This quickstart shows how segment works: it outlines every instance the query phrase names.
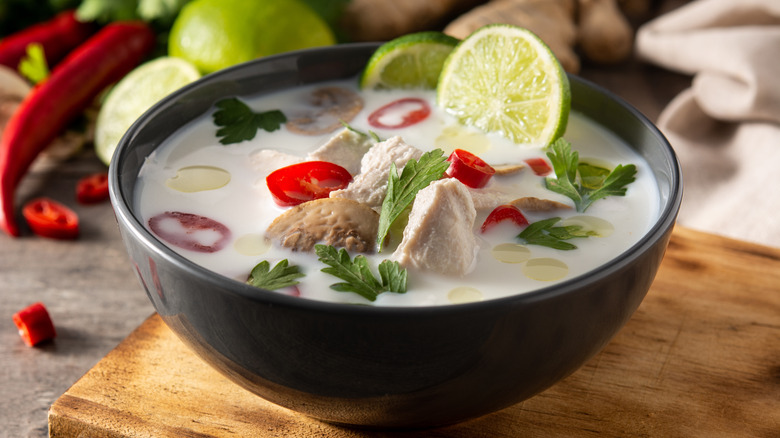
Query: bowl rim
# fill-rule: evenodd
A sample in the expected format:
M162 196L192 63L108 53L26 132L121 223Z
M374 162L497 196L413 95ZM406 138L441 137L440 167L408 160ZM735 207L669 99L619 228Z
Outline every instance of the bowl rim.
M198 281L218 285L218 289L224 290L248 300L260 302L272 306L307 311L327 312L333 314L357 316L369 316L373 318L396 317L399 313L423 317L488 311L508 306L531 304L569 294L575 294L584 286L598 282L612 273L623 269L657 243L674 225L682 200L682 176L680 163L674 150L664 135L647 117L621 97L586 79L567 73L569 80L604 95L636 119L662 147L664 154L672 165L669 177L669 197L654 223L638 241L605 264L570 279L530 291L483 301L458 304L446 304L419 306L381 306L331 302L290 296L258 288L212 271L186 258L167 246L150 232L136 217L132 207L133 200L129 199L120 182L119 165L115 164L127 154L133 139L155 115L192 90L209 83L219 82L222 78L253 70L253 66L287 58L298 58L312 53L327 54L336 57L346 52L377 48L382 43L346 43L338 45L294 51L262 58L236 65L207 75L183 87L163 98L137 119L120 140L109 168L109 194L118 223L123 223L133 238L157 256L197 277ZM573 98L572 109L576 111Z

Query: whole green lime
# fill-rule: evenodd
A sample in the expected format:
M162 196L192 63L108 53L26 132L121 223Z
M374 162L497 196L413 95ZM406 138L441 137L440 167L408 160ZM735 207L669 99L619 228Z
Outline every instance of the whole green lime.
M335 44L335 38L331 30L324 20L305 4L297 0L194 0L184 7L173 24L169 37L169 54L189 61L205 74L260 57L300 49Z

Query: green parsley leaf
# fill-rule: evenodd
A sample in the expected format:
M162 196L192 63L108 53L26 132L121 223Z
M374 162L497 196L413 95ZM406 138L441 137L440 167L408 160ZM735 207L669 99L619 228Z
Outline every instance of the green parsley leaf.
M516 237L528 244L538 245L560 250L572 250L577 248L577 246L565 241L575 238L582 238L597 235L597 233L590 231L584 231L581 226L577 225L563 226L554 226L562 219L558 217L555 217L531 223Z
M268 132L272 132L279 129L281 125L287 121L286 117L280 110L274 110L258 113L253 112L250 107L237 98L226 98L215 103L218 110L213 114L214 124L220 127L217 131L217 135L220 139L220 143L224 145L250 140L254 138L258 129L262 129Z
M253 286L269 290L275 290L295 285L299 283L297 279L305 276L305 274L301 273L297 265L288 266L288 260L284 259L276 264L272 270L268 261L263 261L257 264L252 270L247 281L247 283Z
M636 166L632 164L627 165L619 165L612 170L606 178L602 186L590 193L588 198L591 203L597 200L610 196L625 196L626 190L627 190L625 186L635 181Z
M552 164L556 178L548 177L545 181L546 187L550 190L564 195L572 199L578 212L583 212L595 201L610 196L624 196L626 192L626 186L635 180L636 166L632 164L626 165L619 165L611 171L585 163L579 163L579 155L577 151L572 151L570 143L563 138L559 138L550 146L550 150L547 154Z
M449 166L449 162L447 162L442 150L437 149L424 153L419 160L410 160L404 167L399 177L395 163L391 164L386 194L381 208L378 229L377 243L379 252L381 252L382 246L392 224L412 203L418 192L434 181L440 179Z
M362 255L356 255L353 261L344 247L339 250L329 245L316 244L315 251L321 262L329 266L320 270L345 281L341 283L331 284L331 289L342 292L353 292L371 301L375 301L379 294L384 292L405 293L407 289L407 271L401 268L398 263L387 260L382 261L378 267L381 281L376 278L371 270L366 257Z
M23 76L35 84L39 83L48 77L50 73L44 52L43 46L39 43L29 43L26 48L26 54L20 61L18 69L22 76Z

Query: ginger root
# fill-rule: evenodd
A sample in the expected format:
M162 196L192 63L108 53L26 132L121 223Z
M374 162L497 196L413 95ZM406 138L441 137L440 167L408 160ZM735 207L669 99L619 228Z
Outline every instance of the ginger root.
M617 63L627 58L631 53L633 46L633 30L630 24L618 7L616 0L579 0L578 20L579 24L578 37L578 45L584 56L592 61L603 64Z
M486 0L351 0L343 13L340 23L340 27L351 41L386 41L408 33L439 28L452 18L472 8Z
M653 0L489 0L370 0L352 0L342 16L341 27L347 37L353 41L386 41L408 33L440 28L454 17L443 29L444 33L462 39L478 28L491 23L503 23L516 25L527 28L539 36L551 49L566 71L578 74L580 67L580 55L594 63L611 64L623 61L630 56L633 46L633 29L627 17L637 19L649 12Z
M565 70L571 73L578 73L580 66L580 59L576 50L587 59L596 63L609 64L625 60L631 53L633 42L633 29L618 6L617 0L494 0L477 7L457 18L445 28L444 32L461 39L483 25L495 23L507 23L527 28L539 36L551 49L561 63ZM632 13L646 12L649 0L621 0L629 7L635 8Z
M527 28L538 36L548 45L563 67L568 72L575 73L579 71L580 61L573 49L577 36L577 32L574 21L575 15L575 0L493 0L486 4L475 8L453 21L445 28L443 32L458 38L464 38L478 28L488 24L497 23L507 23Z

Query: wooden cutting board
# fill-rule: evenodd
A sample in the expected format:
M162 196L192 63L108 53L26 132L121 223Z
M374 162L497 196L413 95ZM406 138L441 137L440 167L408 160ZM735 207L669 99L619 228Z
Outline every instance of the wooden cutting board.
M574 374L536 397L491 415L446 428L422 431L400 432L354 430L319 422L267 402L226 380L190 352L154 314L69 389L49 408L49 436L166 437L394 437L641 436L678 437L780 437L780 250L756 245L677 227L656 280L638 311L607 347Z

